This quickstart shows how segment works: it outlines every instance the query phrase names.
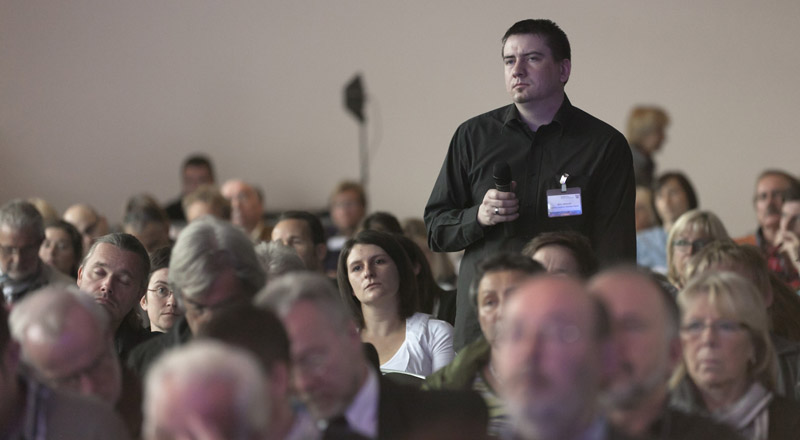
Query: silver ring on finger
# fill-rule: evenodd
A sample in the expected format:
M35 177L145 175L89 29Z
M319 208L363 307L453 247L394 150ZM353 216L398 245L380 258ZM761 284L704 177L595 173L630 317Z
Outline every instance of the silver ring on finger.
M494 209L494 213L495 215L499 215L499 207L495 207Z

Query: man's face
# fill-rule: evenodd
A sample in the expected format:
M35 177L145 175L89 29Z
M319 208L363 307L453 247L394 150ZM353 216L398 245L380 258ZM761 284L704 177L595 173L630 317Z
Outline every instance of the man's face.
M791 201L788 201L783 204L782 209L780 228L781 231L785 231L792 232L800 238L800 200L795 200Z
M513 291L528 276L524 272L513 270L500 270L496 271L487 272L481 279L478 285L477 299L478 319L483 334L489 343L493 344L495 340L495 330L503 305L511 291Z
M785 192L790 188L790 183L783 177L779 175L766 175L757 182L755 198L755 206L758 223L762 228L775 231L778 229L781 217L781 209L783 202Z
M132 252L121 249L109 243L100 243L85 263L79 268L77 282L80 289L93 295L98 304L110 313L114 331L124 317L134 306L145 293L147 276L144 270L139 256Z
M357 393L363 382L367 367L361 352L361 342L357 332L352 324L343 327L335 325L327 315L314 304L308 301L301 301L294 305L283 320L291 343L291 352L293 364L293 378L296 391L311 413L317 419L326 419L343 413Z
M584 429L574 426L593 416L598 386L602 375L601 348L595 338L593 306L587 294L577 282L566 278L542 277L525 283L506 301L496 341L497 368L502 394L506 400L513 421L525 434L547 438L567 438L573 429Z
M553 57L552 53L542 37L532 34L517 34L509 36L504 45L503 50L504 73L506 88L513 101L519 104L532 103L554 99L563 94L564 85L569 77L571 67L570 60L556 61Z
M98 215L84 205L74 205L66 210L62 218L71 224L81 233L83 240L83 249L84 253L88 252L95 239L101 236L108 234L109 230L107 222L105 218Z
M0 270L4 274L8 276L13 280L22 281L36 273L41 263L38 255L40 246L42 242L42 238L37 236L31 228L15 228L8 225L0 225Z
M84 395L95 396L112 405L118 400L121 392L121 374L118 360L109 334L103 334L89 313L77 306L67 310L65 319L66 323L58 339L54 341L44 337L44 331L37 325L30 326L24 336L23 347L27 361L33 368L40 379L57 389L73 391Z
M359 194L355 191L349 190L338 193L332 197L330 211L331 219L335 226L341 231L346 231L353 230L363 218L365 214L365 207L361 202Z
M263 205L256 191L252 186L240 181L229 181L224 184L221 191L224 197L230 201L231 205L231 222L249 232L257 225L261 218L263 213Z
M293 247L305 264L307 269L314 271L320 270L325 254L325 243L314 245L310 229L308 225L304 220L296 219L286 219L277 223L273 229L271 237L273 241L281 241L284 245Z
M200 185L207 184L213 184L214 180L210 169L204 165L192 165L184 167L182 178L182 192L184 196L196 190Z
M618 368L609 389L609 396L613 406L627 408L636 407L655 392L665 389L669 375L680 357L680 348L677 333L669 334L667 311L659 292L653 284L637 275L611 273L597 277L590 286L592 293L599 297L607 307L611 316L615 346L618 351Z

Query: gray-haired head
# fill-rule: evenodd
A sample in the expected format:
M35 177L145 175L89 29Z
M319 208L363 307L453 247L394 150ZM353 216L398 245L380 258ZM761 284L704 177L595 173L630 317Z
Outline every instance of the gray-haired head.
M171 350L160 358L146 376L144 402L144 438L156 438L156 432L174 435L183 432L199 419L223 438L234 440L246 440L265 437L269 424L270 404L268 392L268 384L256 359L244 350L213 341L199 341Z
M290 273L278 278L270 283L264 290L257 295L254 301L257 306L270 308L282 318L286 316L295 304L305 301L315 304L319 309L324 311L334 324L344 327L346 323L353 321L353 317L346 306L342 301L338 291L329 278L317 273L304 271Z
M66 325L67 312L75 307L83 309L93 320L102 333L110 332L110 316L101 306L97 304L93 297L72 287L60 286L58 287L48 287L31 293L15 304L9 318L9 324L13 338L18 341L23 341L29 329L34 325L38 327L37 332L47 340L56 341Z
M295 250L291 247L287 246L280 242L275 241L269 242L262 242L255 246L255 251L262 266L266 274L268 282L280 276L290 272L306 270L306 266Z
M25 229L31 232L32 237L40 240L44 240L44 229L42 216L33 204L27 201L20 199L16 199L8 202L0 207L0 226L8 227L12 229L19 230Z
M191 223L180 233L172 251L170 262L169 280L179 302L186 298L202 301L212 284L221 274L229 269L233 269L241 291L232 293L252 297L264 286L266 279L265 273L256 255L252 242L242 231L228 222L210 216L206 216Z

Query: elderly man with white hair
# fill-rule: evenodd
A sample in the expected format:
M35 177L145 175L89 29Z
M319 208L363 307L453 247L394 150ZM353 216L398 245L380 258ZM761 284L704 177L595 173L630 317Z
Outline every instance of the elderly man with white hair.
M269 422L268 383L256 359L246 351L212 341L197 341L168 352L154 364L146 379L143 435L146 440L169 438L193 438L209 440L265 440Z
M0 207L0 286L5 302L10 305L32 291L51 284L71 284L75 281L43 262L39 256L39 250L45 236L42 216L32 203L22 200L13 200Z

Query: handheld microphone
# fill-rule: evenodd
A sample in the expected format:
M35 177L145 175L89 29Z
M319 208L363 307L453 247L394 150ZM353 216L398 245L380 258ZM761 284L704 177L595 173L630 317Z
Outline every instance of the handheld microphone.
M510 167L508 163L504 161L493 164L493 177L495 182L495 186L498 191L505 192L511 192L512 176ZM513 222L504 222L504 234L506 238L512 237L514 234L513 227Z

